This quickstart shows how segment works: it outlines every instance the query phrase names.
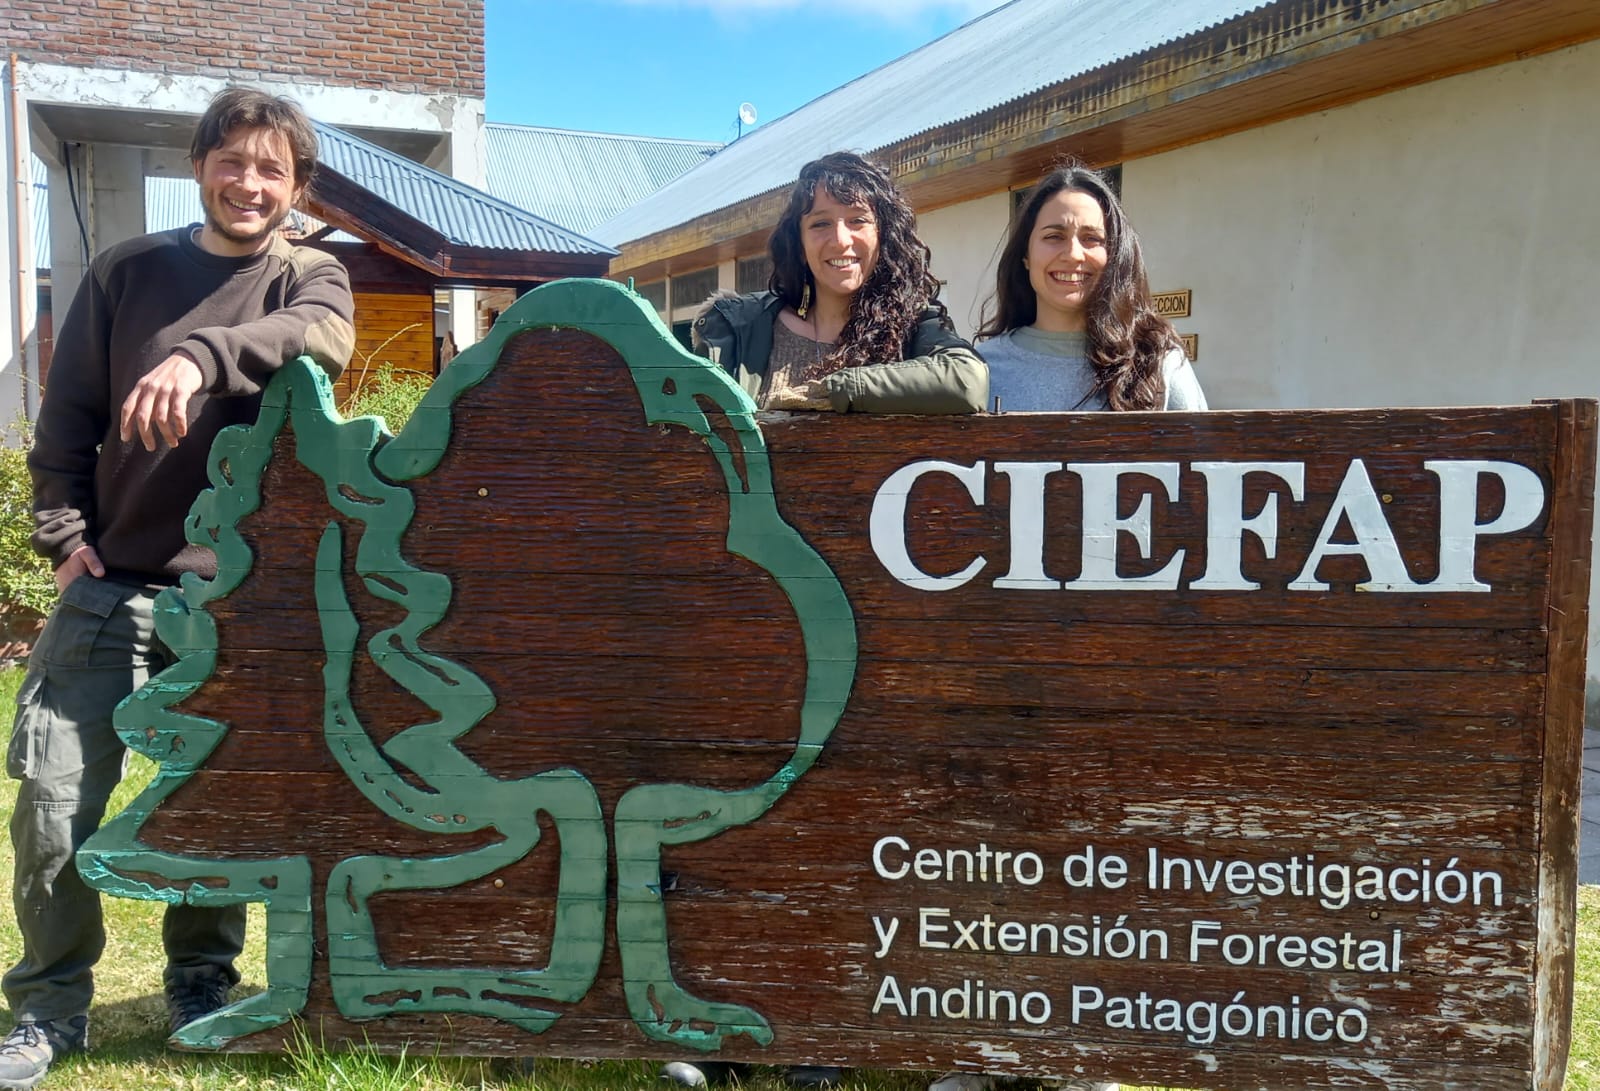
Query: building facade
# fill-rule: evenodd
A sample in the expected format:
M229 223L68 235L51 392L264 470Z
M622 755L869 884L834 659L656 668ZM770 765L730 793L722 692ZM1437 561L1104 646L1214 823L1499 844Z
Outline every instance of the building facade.
M187 147L195 119L214 93L240 82L296 98L317 120L339 125L473 185L484 183L484 55L483 0L314 0L288 8L255 0L122 2L118 0L11 0L0 11L0 38L13 44L4 61L8 181L29 178L29 150L48 165L51 296L62 313L92 253L145 231L145 177L188 176ZM10 185L0 240L5 249L5 307L0 310L0 412L8 421L38 404L38 267L30 252L32 185ZM453 311L458 343L470 343L473 324L471 293L460 292Z
M1600 354L1590 341L1585 304L1600 283L1591 248L1600 231L1592 180L1600 170L1600 134L1590 106L1600 88L1600 6L1562 1L1389 0L1381 4L1312 3L1145 5L1139 0L1056 6L1045 0L1020 0L787 116L786 126L817 129L818 141L757 130L719 180L716 159L595 232L623 252L611 270L652 287L674 320L691 315L705 282L731 290L758 261L790 180L806 160L837 146L865 152L892 168L914 204L952 315L963 334L975 331L994 283L994 262L1018 195L1062 156L1118 168L1124 204L1140 235L1155 292L1189 293L1173 324L1195 345L1196 368L1213 407L1250 409L1515 404L1539 398L1600 395ZM1027 24L1059 48L1054 70L1020 46L1013 66L1037 86L1003 85L989 102L981 85L956 90L937 121L919 113L915 90L938 72L993 71L992 57ZM1600 657L1590 652L1588 722L1600 726ZM839 121L855 97L880 104L860 127ZM1600 647L1600 568L1591 598L1590 648ZM692 187L738 197L715 208L695 207ZM1182 8L1192 25L1140 26Z

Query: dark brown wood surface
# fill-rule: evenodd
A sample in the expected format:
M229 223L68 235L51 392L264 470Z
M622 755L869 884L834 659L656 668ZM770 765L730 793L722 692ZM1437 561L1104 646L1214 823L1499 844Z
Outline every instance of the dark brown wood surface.
M779 509L835 571L855 614L860 656L850 703L817 764L758 822L666 853L671 951L678 980L700 996L754 1006L775 1028L769 1048L735 1039L723 1058L1098 1077L1190 1087L1556 1088L1567 1049L1587 575L1594 486L1594 402L1494 409L904 418L815 415L764 418ZM539 331L512 341L498 370L458 402L455 435L440 467L417 482L406 559L453 579L452 608L423 644L486 680L498 706L459 743L477 763L507 779L568 765L594 782L607 810L633 784L681 782L737 789L765 778L792 751L806 671L799 625L775 580L725 548L728 504L720 472L700 439L682 428L644 427L626 368L606 345L577 331ZM351 788L322 740L322 661L309 560L330 514L322 481L296 463L286 434L244 530L256 565L239 590L212 605L221 643L216 674L182 709L232 726L215 754L145 825L151 847L212 856L307 855L319 882L351 853L438 854L440 838L391 821ZM1150 483L1124 482L1123 514L1150 490L1154 561L1122 542L1122 571L1150 572L1185 548L1184 587L1168 591L1004 590L991 583L1008 568L1008 479L991 471L979 506L950 477L926 477L912 492L906 528L911 555L928 573L951 573L982 553L988 567L961 589L930 593L895 582L872 551L867 528L875 492L892 471L916 461L1176 462L1185 468L1176 503ZM1290 591L1351 459L1363 459L1413 580L1437 574L1438 486L1426 459L1506 460L1536 471L1549 499L1531 527L1479 539L1476 573L1490 593L1369 593L1359 558L1327 559L1328 592ZM524 860L459 889L379 896L373 904L388 964L541 966L549 953L559 846L549 835ZM474 1015L341 1019L319 958L306 1017L322 1039L476 1053L659 1057L674 1051L641 1036L627 1014L613 935L594 988L542 1036ZM1313 857L1318 863L1495 874L1499 904L1359 900L1331 909L1312 897L1148 887L1147 854L1246 865ZM1070 1016L1074 988L1195 1003L1360 1010L1367 1029L1360 1042L1142 1031ZM1244 508L1278 495L1277 558L1246 538L1243 565L1260 590L1204 592L1186 586L1205 569L1207 496L1192 464L1206 459L1304 462L1305 501L1251 477ZM957 919L1129 928L1170 937L1166 959L918 948L917 915L931 908ZM1213 947L1190 959L1190 930L1206 920L1237 936L1399 937L1401 967L1384 971L1225 965ZM873 869L873 847L888 836L916 849L1032 851L1046 864L1040 883L890 880ZM903 988L975 981L1050 998L1046 1023L872 1012L889 975ZM379 740L430 715L420 701L358 655L354 699ZM1070 580L1080 568L1078 479L1062 471L1047 484L1045 571ZM1061 864L1089 848L1128 859L1126 887L1069 887ZM399 616L348 574L345 586L366 640ZM289 1030L243 1039L245 1050L281 1048ZM900 925L882 958L873 919ZM1485 486L1478 519L1492 519L1503 498ZM453 851L493 841L487 834L452 839ZM348 558L363 528L346 520Z

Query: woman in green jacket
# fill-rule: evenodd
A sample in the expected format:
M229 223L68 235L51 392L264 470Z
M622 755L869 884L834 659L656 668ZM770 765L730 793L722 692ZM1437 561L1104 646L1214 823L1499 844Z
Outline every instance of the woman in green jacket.
M730 372L763 409L804 409L912 414L941 414L981 412L987 400L987 367L967 342L956 336L928 267L930 251L915 232L915 215L887 174L878 166L852 153L836 152L805 165L768 243L774 267L767 292L745 295L719 294L707 302L693 324L694 346Z
M929 249L916 234L914 213L885 172L860 156L839 151L805 165L768 245L774 264L768 292L745 295L721 293L709 299L693 324L693 346L732 374L761 409L851 411L890 414L951 414L981 412L988 396L988 365L954 331L928 269ZM668 1063L660 1072L664 1080L690 1087L726 1083L748 1072L744 1065L708 1060ZM833 1066L787 1066L782 1077L792 1087L825 1087L839 1082L843 1073Z

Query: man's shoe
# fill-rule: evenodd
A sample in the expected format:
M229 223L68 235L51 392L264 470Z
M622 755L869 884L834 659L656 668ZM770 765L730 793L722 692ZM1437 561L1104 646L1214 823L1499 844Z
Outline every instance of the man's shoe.
M78 1015L59 1019L20 1022L0 1045L0 1088L9 1091L25 1091L37 1085L44 1077L55 1060L66 1054L87 1049L88 1015Z
M928 1091L992 1091L997 1082L994 1076L980 1073L952 1072L945 1074L929 1084Z
M705 1061L695 1063L676 1061L665 1064L660 1071L659 1078L678 1086L694 1088L739 1083L748 1071L748 1065L735 1062Z
M844 1069L834 1066L806 1065L793 1065L786 1068L783 1073L783 1080L788 1086L796 1088L834 1088L844 1080Z
M165 993L169 1018L169 1033L175 1033L185 1026L222 1008L227 1002L233 984L223 971L208 968L185 970L169 970L165 984Z

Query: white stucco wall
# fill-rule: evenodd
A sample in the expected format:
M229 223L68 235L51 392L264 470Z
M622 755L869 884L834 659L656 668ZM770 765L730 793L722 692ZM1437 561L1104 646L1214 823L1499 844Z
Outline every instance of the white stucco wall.
M1193 314L1174 325L1199 337L1198 373L1215 408L1297 408L1518 404L1545 397L1600 396L1600 346L1589 320L1600 288L1600 133L1593 104L1600 100L1600 41L1450 78L1123 164L1123 201L1142 239L1153 290L1192 289ZM1010 210L1004 193L925 213L918 219L956 324L969 334L992 287L993 259ZM1591 600L1588 720L1600 727L1600 572L1597 566Z
M1592 105L1600 95L1600 41L1524 61L1435 82L1345 107L1124 164L1124 200L1145 244L1153 289L1192 287L1195 314L1177 325L1201 335L1200 371L1214 405L1249 408L1522 403L1536 397L1600 394L1600 357L1589 318L1598 285L1595 244L1600 240L1600 131Z
M959 332L969 338L979 324L983 305L994 290L995 263L1010 215L1010 196L1002 192L918 215L918 232L932 253L931 271L943 284L941 295Z
M1192 288L1194 314L1175 325L1200 337L1198 372L1214 407L1270 408L1525 404L1535 398L1600 395L1600 352L1592 319L1600 280L1600 132L1593 103L1600 100L1600 41L1441 81L1124 164L1124 203L1143 240L1154 289ZM1600 572L1597 568L1590 596L1589 722L1600 724Z

